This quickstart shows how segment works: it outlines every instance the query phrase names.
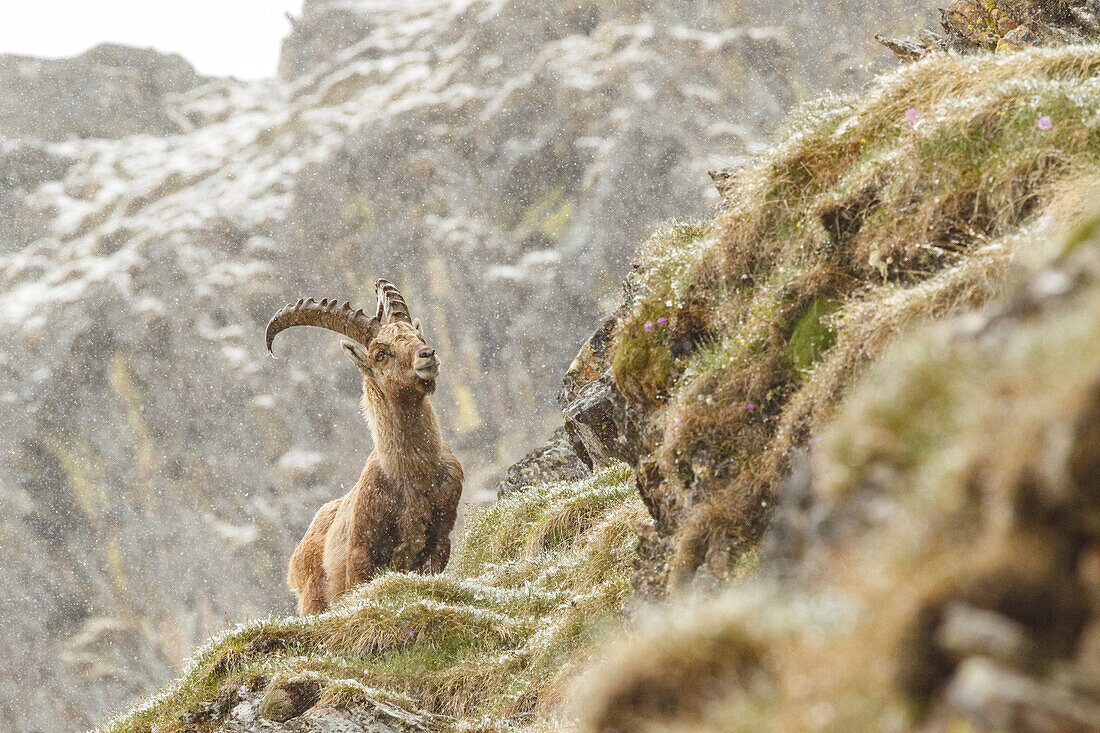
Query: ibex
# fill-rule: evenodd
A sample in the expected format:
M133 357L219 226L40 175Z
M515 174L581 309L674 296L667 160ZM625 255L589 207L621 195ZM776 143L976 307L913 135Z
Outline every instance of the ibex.
M441 572L449 561L451 533L462 488L463 470L448 445L441 439L438 421L427 398L434 391L440 364L434 349L427 347L418 321L413 321L398 289L386 280L377 281L378 309L374 316L335 301L300 300L279 310L267 326L266 341L269 353L275 336L290 326L306 325L326 328L351 338L341 345L363 376L362 406L375 444L356 485L344 496L321 506L290 560L288 582L297 595L300 615L322 612L337 597L386 568L402 571Z

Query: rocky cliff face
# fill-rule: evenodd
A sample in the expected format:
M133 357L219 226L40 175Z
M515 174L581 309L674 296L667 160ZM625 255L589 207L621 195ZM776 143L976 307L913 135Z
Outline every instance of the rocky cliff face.
M282 579L285 561L316 507L351 484L369 448L353 373L339 356L335 340L309 334L288 343L277 362L264 357L260 333L269 315L286 301L309 294L364 302L379 275L397 281L443 356L444 374L435 402L467 470L472 498L493 485L505 466L551 430L559 371L601 313L610 309L635 243L659 220L702 213L717 200L704 172L749 153L803 88L860 78L861 48L832 33L816 48L790 40L823 20L811 7L790 16L786 27L763 27L774 9L736 16L718 4L544 4L480 0L462 3L309 2L284 48L280 81L201 80L181 60L107 46L68 61L1 60L0 177L0 422L6 434L0 461L0 511L5 548L16 561L0 594L0 614L14 629L8 647L19 673L0 682L0 722L24 730L81 726L165 678L197 642L229 622L292 608ZM844 4L833 14L857 18L859 4Z
M204 81L185 60L177 55L164 55L153 50L102 44L72 59L44 59L0 54L0 84L4 103L0 109L0 138L28 137L51 142L74 138L120 138L138 134L167 135L181 132L190 127L167 98L192 89Z

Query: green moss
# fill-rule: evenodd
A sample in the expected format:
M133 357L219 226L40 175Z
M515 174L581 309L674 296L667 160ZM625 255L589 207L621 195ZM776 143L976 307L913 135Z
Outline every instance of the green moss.
M538 229L551 238L558 238L564 230L572 215L572 205L566 197L564 189L559 186L551 189L540 199L534 203L523 212L520 224L524 229Z
M673 359L667 343L676 318L689 300L689 288L694 269L703 258L702 253L709 250L710 224L705 222L676 222L657 231L643 246L640 256L643 266L631 275L631 286L636 293L636 307L624 315L617 324L613 338L616 344L611 361L612 372L620 388L636 399L658 404L668 399L673 367Z
M1100 231L1100 214L1096 214L1083 220L1083 221L1076 225L1066 238L1062 252L1063 256L1068 256L1078 249L1084 243L1097 236Z
M636 524L645 516L625 465L603 471L586 481L529 488L471 513L451 563L444 575L385 574L340 601L332 610L317 617L257 620L215 639L197 653L180 679L102 730L115 732L178 729L178 715L214 695L226 684L246 684L259 676L316 674L321 682L323 699L353 700L383 694L405 707L428 712L445 728L486 716L501 717L532 710L543 696L571 674L578 651L618 614L629 592Z
M825 298L817 298L795 324L788 342L788 358L796 373L803 376L836 341L836 331L827 317L839 307L837 303Z
M659 403L667 400L672 368L672 357L666 345L658 340L660 336L653 336L643 331L633 335L621 334L617 342L618 347L615 351L612 360L612 369L620 388L630 393L632 397L644 399L654 403ZM651 315L643 323L653 323L655 319L650 308L640 316Z

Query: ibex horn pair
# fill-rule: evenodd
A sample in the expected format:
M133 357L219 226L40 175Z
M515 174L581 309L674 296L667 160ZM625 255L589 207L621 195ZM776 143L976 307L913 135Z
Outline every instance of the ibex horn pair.
M376 282L376 292L378 297L377 310L375 316L369 316L361 309L353 309L348 301L341 305L335 300L324 299L318 302L312 298L302 299L279 310L268 324L266 331L266 343L268 351L273 354L272 345L275 337L282 331L293 326L311 326L323 328L342 334L365 346L369 345L383 325L396 321L412 322L406 302L398 289L387 280L381 279Z

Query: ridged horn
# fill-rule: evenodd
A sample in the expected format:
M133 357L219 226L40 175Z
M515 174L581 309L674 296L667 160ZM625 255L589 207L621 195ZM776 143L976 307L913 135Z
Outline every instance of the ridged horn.
M273 340L278 333L292 326L311 326L323 328L342 334L364 345L369 345L382 325L377 318L368 315L361 309L353 309L348 301L339 306L336 300L323 300L318 302L312 298L300 300L279 310L270 321L266 330L266 343L268 351L272 353Z
M407 304L397 287L385 279L379 279L376 284L376 293L378 297L378 313L377 318L384 324L400 321L412 324L412 321Z

